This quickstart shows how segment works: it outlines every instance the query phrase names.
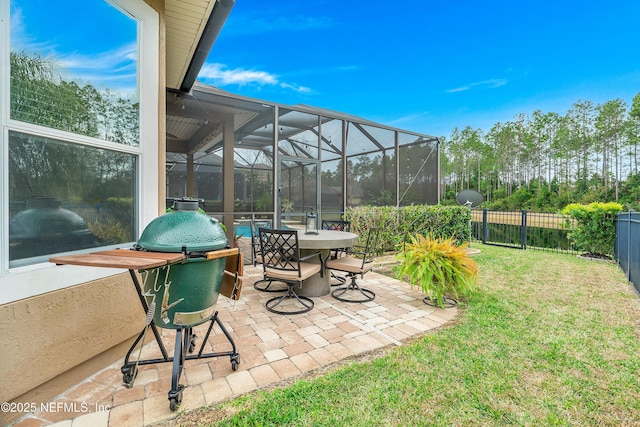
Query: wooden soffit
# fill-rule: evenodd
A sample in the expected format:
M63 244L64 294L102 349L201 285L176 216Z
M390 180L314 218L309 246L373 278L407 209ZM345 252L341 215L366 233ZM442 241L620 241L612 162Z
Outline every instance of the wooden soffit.
M166 46L166 84L169 89L180 89L186 76L206 27L207 23L216 3L216 0L165 0Z

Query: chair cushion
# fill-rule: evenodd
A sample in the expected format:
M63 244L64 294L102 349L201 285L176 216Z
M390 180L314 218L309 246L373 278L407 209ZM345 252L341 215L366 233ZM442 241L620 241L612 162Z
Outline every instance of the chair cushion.
M321 268L320 264L307 263L301 262L300 265L300 277L297 270L280 270L272 268L266 268L265 277L284 280L293 281L299 281L304 280L315 274L320 272Z
M350 273L355 273L362 274L367 272L371 270L373 266L373 263L365 263L363 267L363 260L350 256L346 256L333 260L329 260L326 264L327 268L334 270L342 271Z

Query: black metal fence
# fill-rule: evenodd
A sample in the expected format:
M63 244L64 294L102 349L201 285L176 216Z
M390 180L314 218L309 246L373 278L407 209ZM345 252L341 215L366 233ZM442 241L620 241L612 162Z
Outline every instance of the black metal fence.
M472 210L472 238L485 244L525 249L533 249L572 254L578 253L568 239L568 235L572 227L571 219L563 215L522 211L491 211L484 210ZM616 232L614 254L616 261L640 296L640 212L625 212L618 214L616 221Z
M619 265L626 275L628 280L633 284L636 291L640 293L640 212L626 212L618 214L616 224L616 235L614 251L615 257Z
M480 241L484 244L503 246L524 249L533 249L573 254L577 253L568 238L571 221L563 215L522 211L492 211L484 210L472 210L472 232L473 238Z

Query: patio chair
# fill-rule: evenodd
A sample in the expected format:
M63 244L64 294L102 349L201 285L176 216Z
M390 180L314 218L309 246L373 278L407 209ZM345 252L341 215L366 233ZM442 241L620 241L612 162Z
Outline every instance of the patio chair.
M335 270L345 272L350 280L348 285L337 288L332 292L332 296L337 299L344 302L366 302L375 299L375 293L368 289L360 287L355 279L359 274L361 278L373 268L373 260L376 253L379 231L378 227L369 229L366 237L364 246L356 245L346 250L346 256L327 261L326 267L331 270Z
M322 230L329 230L350 232L350 221L338 220L322 220ZM346 248L339 248L331 250L330 255L330 259L336 259L342 256L346 253ZM337 280L337 283L331 283L331 286L339 286L345 283L345 277L339 276L332 271L331 274L331 278Z
M272 224L271 220L251 220L250 224L251 242L251 246L252 260L254 267L260 262L260 245L258 239L258 228L264 228L268 229L272 228Z
M301 257L298 242L297 230L280 230L259 228L259 242L261 246L261 255L265 280L281 281L286 283L288 287L284 294L270 299L265 304L268 311L280 314L300 314L310 311L314 305L314 301L305 296L298 295L294 289L296 285L301 287L304 280L318 273L323 274L324 261L321 252L317 252ZM318 263L304 262L314 258L318 259Z
M262 263L261 247L260 246L258 229L262 228L269 229L273 228L271 220L252 220L250 226L252 260L254 267ZM283 292L287 289L280 286L281 287L272 287L274 281L263 278L263 279L256 281L253 285L256 290L264 292Z

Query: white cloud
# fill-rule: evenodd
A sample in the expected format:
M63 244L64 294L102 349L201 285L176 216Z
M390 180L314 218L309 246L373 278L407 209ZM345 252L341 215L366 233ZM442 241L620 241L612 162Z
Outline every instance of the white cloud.
M286 83L280 83L280 87L293 90L299 93L301 93L310 94L314 91L310 88L302 86L297 86Z
M198 77L213 80L217 85L222 86L235 84L236 85L258 84L259 85L274 85L278 83L278 79L276 75L268 73L263 71L247 70L239 68L233 69L225 69L223 64L216 63L212 64L205 64L202 68Z
M110 51L102 52L93 52L85 54L71 53L65 53L59 54L59 61L65 68L77 70L108 70L112 73L117 73L123 70L135 70L135 64L137 60L137 48L135 42L131 44L119 47Z
M508 81L505 79L490 79L482 81L471 83L463 86L447 90L445 91L448 93L453 93L465 91L470 90L475 87L480 87L478 86L486 87L491 89L506 85Z
M287 82L281 82L279 76L265 71L253 70L248 70L240 68L232 69L227 69L224 64L216 63L211 64L205 64L202 68L198 76L199 79L210 80L212 84L218 86L237 85L242 86L246 85L271 86L278 86L282 88L292 90L299 93L311 93L314 91L307 87L297 85Z
M49 40L40 40L28 32L25 26L22 9L16 7L12 12L11 19L11 50L16 51L24 51L30 54L38 53L57 66L64 79L75 81L80 84L90 84L99 89L108 88L120 96L125 97L136 96L136 79L137 47L135 42L103 52L87 50L83 53L61 51L61 46Z
M390 121L386 124L393 126L400 126L404 124L410 123L414 123L416 121L422 120L431 115L427 112L422 112L418 113L415 113L400 117Z

